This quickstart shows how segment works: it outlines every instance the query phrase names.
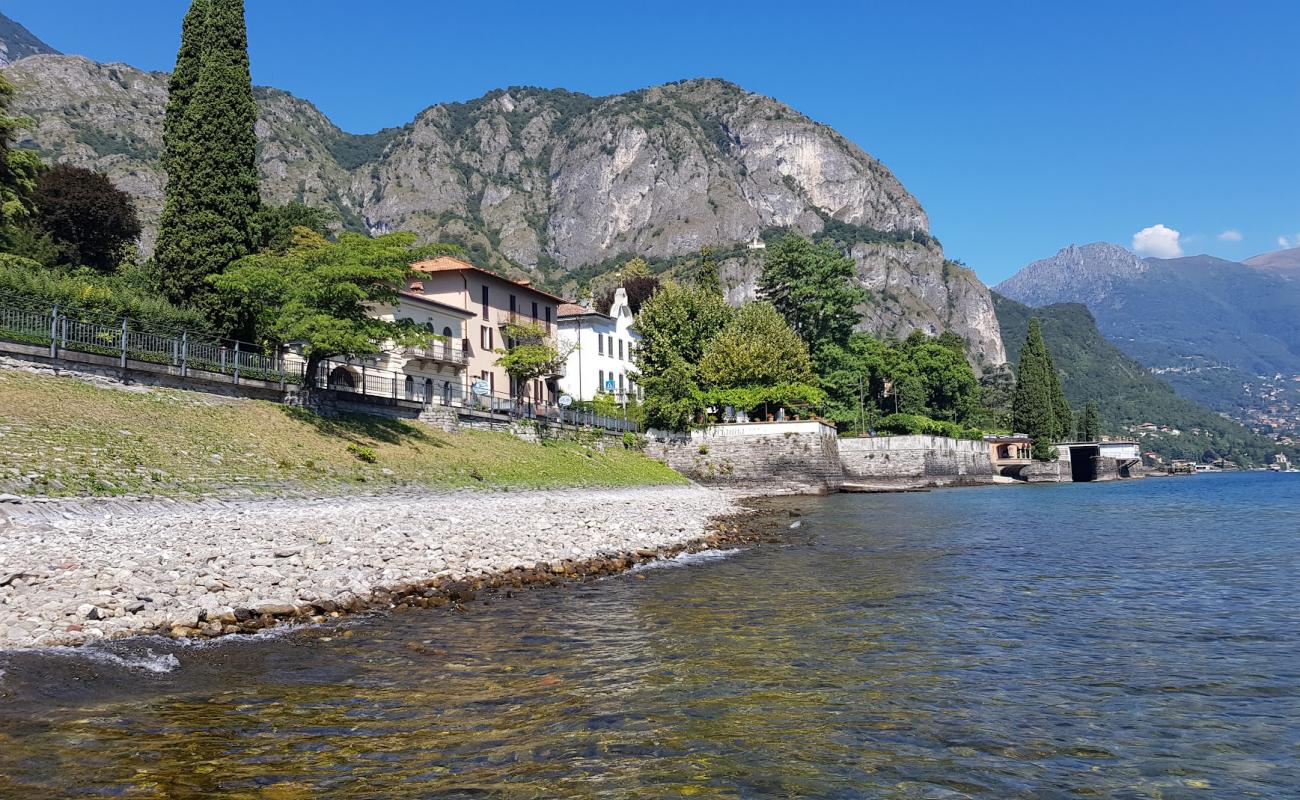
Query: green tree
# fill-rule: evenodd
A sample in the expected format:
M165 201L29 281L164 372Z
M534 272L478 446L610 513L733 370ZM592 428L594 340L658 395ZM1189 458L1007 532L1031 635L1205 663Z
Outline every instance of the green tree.
M321 209L294 202L282 205L272 204L262 204L253 217L254 242L258 251L287 252L293 243L295 228L305 228L323 236L328 236L328 223L331 217L329 213Z
M821 367L821 386L828 396L824 414L836 422L840 429L862 433L874 428L880 416L877 400L883 397L889 347L882 341L864 332L854 332L844 345L831 345L823 351Z
M748 412L773 405L805 405L822 400L822 394L812 385L815 381L807 346L769 302L755 302L743 306L710 342L700 363L700 375L711 399L718 405L729 405Z
M700 363L702 379L709 385L722 388L753 385L772 385L786 383L810 383L814 380L807 346L769 302L755 302L744 305L708 344Z
M207 307L211 305L209 277L255 249L253 219L259 206L255 101L252 96L243 0L195 0L183 23L182 42L169 88L171 94L164 124L164 164L169 173L155 257L161 287L172 302L188 302Z
M820 366L823 351L830 345L844 345L861 317L856 307L868 300L868 293L856 284L856 268L853 260L839 252L829 243L814 244L802 236L790 234L767 248L763 272L759 282L760 295L773 305L808 346L814 361Z
M690 279L693 284L703 289L719 296L723 296L723 289L720 276L720 267L716 260L713 248L705 247L700 250L697 260L690 272Z
M979 397L979 384L965 356L964 342L958 337L932 339L919 331L915 331L898 347L893 349L887 361L887 368L899 397L899 412L923 416L938 420L966 423L977 412Z
M638 315L636 326L642 338L636 352L637 381L644 389L647 426L679 431L689 427L705 404L699 373L699 365L709 343L730 319L732 312L720 296L701 288L670 283L664 286L647 301Z
M1046 355L1046 369L1055 425L1053 437L1059 441L1068 438L1073 428L1074 414L1063 392L1060 376L1050 350L1044 342L1044 351Z
M329 357L352 358L378 353L390 342L397 346L423 346L436 337L412 321L390 322L373 317L371 307L395 303L398 291L413 274L410 265L426 254L414 247L415 235L400 232L372 239L359 234L343 233L334 244L308 229L298 229L295 244L284 254L265 252L244 257L211 279L220 299L244 310L250 317L248 324L258 341L281 343L301 343L307 363L306 384L311 389L320 363Z
M56 165L42 173L35 188L34 197L37 209L32 222L48 235L58 250L62 263L73 266L84 266L103 274L114 273L129 253L141 229L131 198L113 185L106 175L91 170L65 165Z
M1039 320L1034 318L1030 320L1027 337L1018 362L1016 387L1012 402L1012 425L1014 431L1026 434L1033 440L1033 457L1039 460L1052 460L1057 455L1052 445L1059 429L1053 402L1051 362L1047 349L1042 337Z
M545 326L537 323L512 323L504 326L503 331L508 347L497 351L499 356L496 361L512 379L516 395L523 395L529 381L556 374L564 364L572 348L562 348L557 346Z
M1088 402L1083 413L1082 422L1082 441L1099 441L1102 434L1100 416L1098 406L1095 402Z
M28 119L8 116L8 110L16 89L5 76L0 75L0 229L5 229L29 216L33 209L32 193L35 187L41 164L35 152L25 149L12 147L18 131L31 123Z

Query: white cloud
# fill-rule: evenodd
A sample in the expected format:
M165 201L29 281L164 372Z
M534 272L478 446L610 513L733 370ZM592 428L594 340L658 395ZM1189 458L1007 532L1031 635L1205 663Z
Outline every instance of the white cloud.
M1243 237L1240 231L1235 229L1229 229L1220 233L1217 238L1221 241L1226 242L1239 242L1243 240Z
M1180 242L1180 233L1176 230L1169 228L1162 224L1157 224L1146 228L1134 234L1132 240L1132 248L1137 254L1162 258L1174 258L1182 256L1183 252Z
M1292 241L1288 237L1284 236L1279 236L1277 240L1278 245L1284 249L1288 249L1292 247Z

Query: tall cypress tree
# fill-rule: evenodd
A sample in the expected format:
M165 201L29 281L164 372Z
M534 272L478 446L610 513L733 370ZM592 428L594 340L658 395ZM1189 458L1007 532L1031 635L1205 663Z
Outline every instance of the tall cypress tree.
M1052 379L1055 374L1050 365L1050 355L1041 334L1040 323L1036 317L1030 320L1028 334L1018 362L1016 385L1012 403L1012 422L1014 431L1027 434L1033 441L1033 457L1040 460L1051 460L1054 456L1053 440L1057 438L1058 425L1052 392Z
M161 287L171 301L205 307L215 318L219 312L210 304L211 289L206 279L253 250L253 218L259 205L255 126L257 109L252 95L243 0L195 0L185 20L164 128L165 164L168 170L168 181L155 258Z
M1099 441L1102 433L1101 428L1101 423L1098 406L1095 402L1090 402L1086 404L1083 414L1083 421L1084 441Z
M1070 438L1072 432L1074 419L1073 413L1063 392L1059 375L1050 351L1046 346L1044 341L1044 350L1046 357L1046 372L1055 423L1053 438L1060 441Z

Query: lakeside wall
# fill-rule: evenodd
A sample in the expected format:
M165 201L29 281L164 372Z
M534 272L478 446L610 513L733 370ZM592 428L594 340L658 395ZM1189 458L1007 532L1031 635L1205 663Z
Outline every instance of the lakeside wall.
M931 486L988 483L993 481L994 470L988 444L982 441L962 440L930 435L904 435L864 438L844 438L839 441L839 455L845 482L888 485L893 483Z
M687 434L669 434L650 432L645 452L694 480L705 484L776 490L821 493L837 491L844 480L835 427L824 422L810 421L758 422L717 425Z
M994 470L987 443L922 435L838 439L834 426L820 421L788 421L716 425L687 434L650 433L646 452L692 479L705 484L743 487L749 489L778 488L809 492L834 492L850 484L873 488L904 488L993 483Z

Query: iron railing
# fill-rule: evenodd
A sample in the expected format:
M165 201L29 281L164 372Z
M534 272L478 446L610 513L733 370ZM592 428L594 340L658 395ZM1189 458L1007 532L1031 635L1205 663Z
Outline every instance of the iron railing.
M316 374L316 385L347 395L354 395L358 402L394 402L401 401L419 403L427 407L446 406L468 413L560 424L593 427L616 431L638 431L640 426L633 420L597 414L593 411L562 407L549 398L540 400L531 395L515 395L490 391L484 394L476 394L470 390L471 380L464 383L454 379L430 377L424 378L377 368L355 361L328 360L321 363Z
M233 340L223 341L204 333L151 331L143 323L123 318L109 324L65 313L56 306L45 312L0 304L0 340L47 348L52 359L67 351L112 357L120 368L156 365L160 373L175 370L184 378L196 371L230 377L232 384L251 379L288 384L303 384L305 363L286 364L282 353L265 354L252 344ZM466 378L423 377L379 369L353 361L326 360L320 364L315 385L355 395L364 402L377 400L419 403L428 406L447 406L473 413L553 423L595 427L616 431L638 431L638 423L624 418L604 416L588 410L565 409L549 398L493 392L474 395ZM425 348L433 359L461 365L467 362L464 350L446 343Z
M75 316L65 313L56 305L44 312L4 305L0 307L0 339L17 343L47 347L51 358L58 358L61 352L76 352L116 358L119 367L125 368L132 362L177 368L183 377L195 370L229 376L235 384L242 379L255 379L281 383L296 382L297 378L286 371L283 358L279 353L265 354L255 345L233 340L223 341L204 334L160 332L148 329L142 323L124 318L112 323L94 321L79 314Z
M458 365L466 365L469 359L465 350L450 343L436 343L426 346L413 346L404 348L403 352L405 356L409 358L433 361Z

